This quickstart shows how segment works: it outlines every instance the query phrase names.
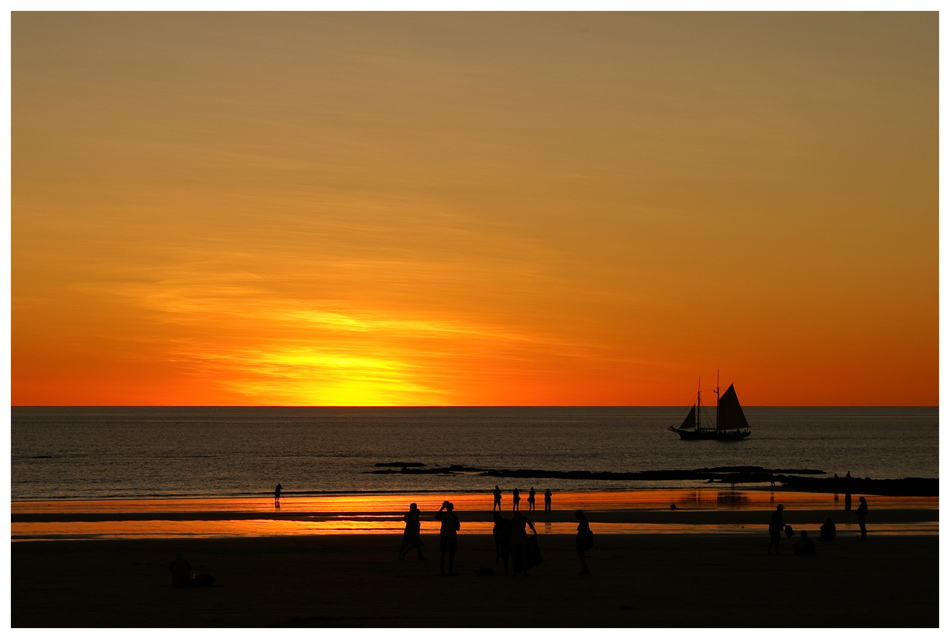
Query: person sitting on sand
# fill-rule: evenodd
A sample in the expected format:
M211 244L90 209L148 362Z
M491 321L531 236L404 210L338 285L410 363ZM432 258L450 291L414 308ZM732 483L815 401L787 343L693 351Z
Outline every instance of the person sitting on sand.
M511 536L510 521L503 517L500 511L495 511L493 514L494 523L493 532L493 537L496 549L496 566L500 558L503 561L504 571L507 575L509 560L509 556L511 552Z
M172 586L176 588L191 586L191 575L190 564L185 560L182 552L177 550L175 559L170 565L170 569L172 576Z
M828 517L825 522L820 528L820 539L823 541L834 541L836 537L836 529L835 525L830 517Z
M454 563L454 556L457 550L457 531L460 530L460 522L457 516L453 513L454 505L448 501L444 501L440 509L435 518L441 522L440 537L440 576L456 576L453 571ZM448 573L445 572L445 560L448 553Z
M421 551L423 543L421 539L421 527L420 518L421 512L418 508L416 503L411 503L409 510L404 516L406 525L402 542L399 552L398 559L403 560L408 552L414 548L417 552L418 560L426 560Z
M551 512L552 508L552 494L551 489L547 488L544 494L544 503L545 507L544 508L545 512Z
M521 498L519 489L515 488L513 491L513 510L516 511L520 510L520 502Z
M575 541L576 549L582 568L580 575L589 575L590 573L586 560L585 552L593 547L593 534L590 528L588 520L582 509L575 510L575 517L579 523L578 524L576 539Z
M502 493L498 485L496 485L493 492L494 501L493 502L493 511L497 510L501 510Z
M780 554L779 547L782 532L784 528L783 513L784 506L780 503L771 516L768 529L770 537L768 549L768 554L772 554L772 548L775 547L775 554Z
M528 576L527 553L527 545L528 541L526 527L528 525L536 536L537 532L532 522L519 511L517 511L510 523L511 552L513 567L513 574L520 572L524 572L525 576Z
M795 544L793 548L794 555L812 555L816 554L816 548L814 543L809 536L808 538L807 531L802 530L800 538Z

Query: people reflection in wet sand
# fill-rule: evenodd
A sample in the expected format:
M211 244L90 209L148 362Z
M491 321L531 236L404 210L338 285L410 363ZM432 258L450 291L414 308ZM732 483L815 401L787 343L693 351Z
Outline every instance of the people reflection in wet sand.
M552 493L550 489L546 489L544 496L544 508L545 512L551 512L552 508Z
M279 507L280 505L280 496L282 489L282 487L280 483L278 483L275 489L275 506Z
M519 489L515 488L513 491L513 510L516 511L520 510L520 502L521 498Z
M768 554L772 554L773 545L775 549L775 554L780 554L779 547L782 533L785 527L783 517L783 512L784 506L780 503L771 516L768 529L770 537L768 549Z
M528 500L529 511L534 511L536 502L535 497L535 491L534 487L530 487L529 492Z
M580 575L589 575L590 573L586 560L586 552L593 547L593 534L590 528L588 520L582 509L575 510L575 518L578 522L577 534L575 543L576 547L576 551L581 564L581 570Z
M802 530L800 535L800 539L794 544L793 551L795 555L812 555L816 554L816 548L812 539L808 536L807 531Z
M418 508L416 503L411 503L408 511L403 517L406 523L404 534L398 556L398 560L403 560L410 550L415 549L419 561L428 559L423 555L421 550L423 543L421 537L421 525L420 518L421 512Z
M440 537L440 576L457 576L454 572L454 557L457 550L457 533L460 529L460 522L458 518L454 513L454 505L448 501L444 501L435 517L441 522ZM445 561L448 554L448 572L445 571Z
M825 522L820 528L820 539L823 541L834 541L836 537L836 529L835 525L830 517L828 517Z
M533 523L519 511L517 511L510 523L511 552L513 568L513 575L522 572L528 577L528 555L527 550L528 540L526 527L530 527L533 533L537 535L536 529Z
M493 535L496 551L496 558L495 563L498 564L499 560L503 561L504 573L508 572L509 556L511 552L511 535L510 520L505 519L500 512L497 511L493 513L494 520Z
M866 541L867 535L866 525L868 510L868 506L865 497L860 497L859 500L860 504L857 510L857 514L860 531L860 538L862 541Z
M498 485L496 485L493 492L493 511L502 509L501 501L502 497L502 493Z

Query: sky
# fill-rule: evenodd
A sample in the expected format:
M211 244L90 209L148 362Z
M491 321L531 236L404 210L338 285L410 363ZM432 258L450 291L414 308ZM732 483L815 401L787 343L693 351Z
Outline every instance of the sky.
M11 27L11 403L25 405L690 405L698 388L734 383L743 405L938 405L939 370L938 13L12 13Z

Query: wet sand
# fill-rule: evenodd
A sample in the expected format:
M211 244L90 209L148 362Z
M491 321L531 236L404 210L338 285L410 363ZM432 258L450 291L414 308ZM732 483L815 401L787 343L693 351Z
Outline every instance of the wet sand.
M597 534L595 547L589 554L590 576L580 576L572 535L540 534L544 562L526 577L509 575L477 576L478 568L495 568L492 536L466 533L463 524L456 564L457 577L439 577L437 535L424 535L429 561L396 561L398 535L291 535L272 537L145 539L16 542L11 544L11 621L13 627L699 627L934 627L938 626L938 535L873 535L862 544L852 532L841 533L835 543L818 542L817 556L793 556L790 540L783 538L783 555L768 555L765 530L727 534ZM168 565L178 549L184 552L194 571L215 575L214 587L172 589Z

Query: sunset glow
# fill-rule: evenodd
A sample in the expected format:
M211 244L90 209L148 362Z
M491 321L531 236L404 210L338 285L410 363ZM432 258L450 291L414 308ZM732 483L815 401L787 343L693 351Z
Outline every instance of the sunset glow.
M744 405L937 405L938 398L938 13L12 13L12 404L25 405L688 405L700 376L736 384Z

